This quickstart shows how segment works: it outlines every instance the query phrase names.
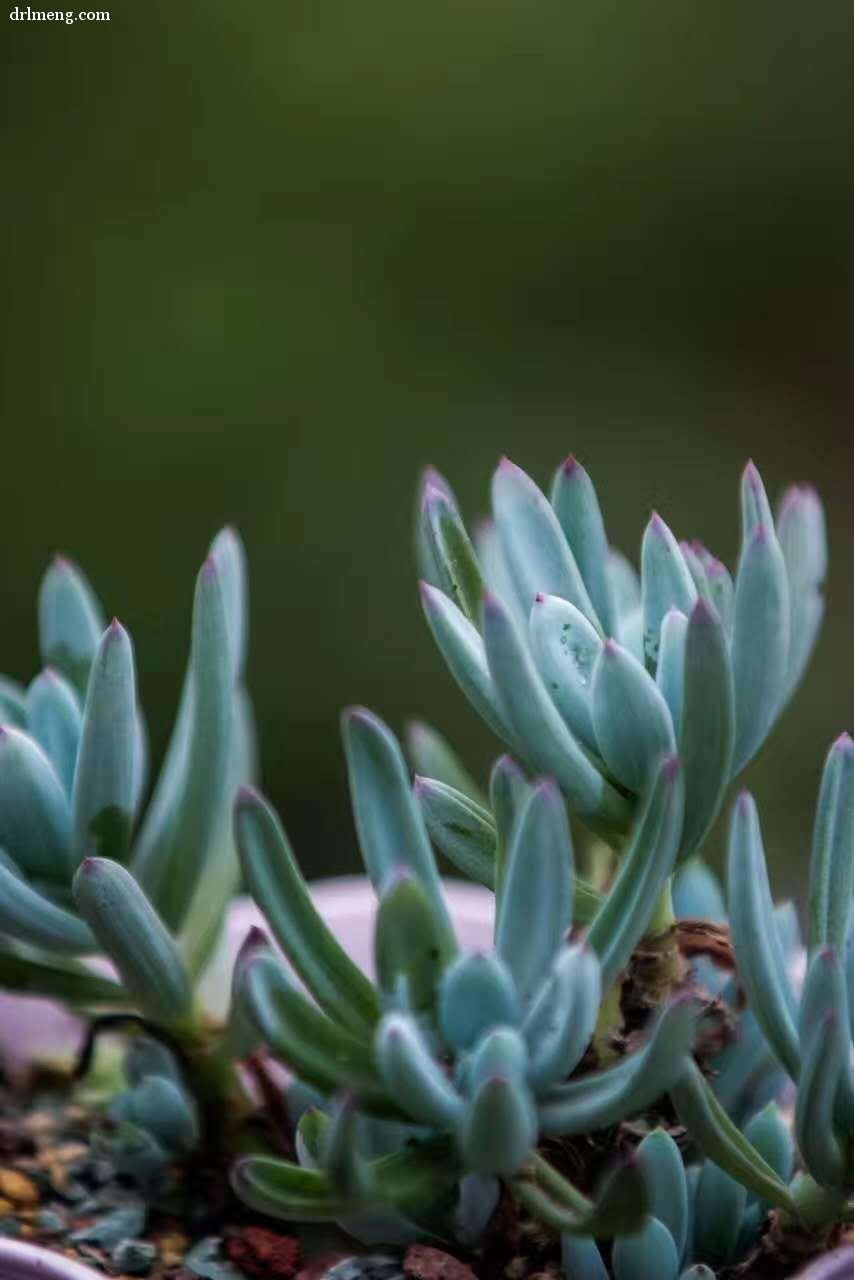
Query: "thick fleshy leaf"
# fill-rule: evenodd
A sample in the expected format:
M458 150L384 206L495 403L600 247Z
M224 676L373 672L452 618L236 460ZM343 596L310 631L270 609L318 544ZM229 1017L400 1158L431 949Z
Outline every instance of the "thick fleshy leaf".
M352 1095L346 1094L337 1099L324 1133L321 1154L321 1166L335 1191L347 1199L357 1200L371 1193L371 1181L367 1163L360 1154L358 1144L358 1116Z
M592 950L586 945L567 947L558 958L527 1013L523 1027L531 1057L528 1079L533 1089L538 1092L566 1079L584 1055L596 1027L601 997L601 981L598 961Z
M688 1192L682 1155L670 1134L662 1127L649 1132L637 1148L636 1157L647 1183L652 1214L667 1228L676 1247L677 1260L681 1260L686 1247L689 1219Z
M505 457L494 474L492 486L493 514L503 553L523 607L530 609L538 593L557 595L575 605L597 628L601 627L580 571L553 509L543 493L528 475Z
M617 612L612 584L607 568L609 550L603 518L594 486L586 471L571 454L559 468L554 478L551 495L551 502L581 575L605 635L615 635L617 623Z
M820 630L824 612L823 586L827 571L827 544L824 512L817 493L809 486L796 486L786 492L781 503L777 523L777 531L789 581L790 635L785 698L789 698L800 682L813 651Z
M642 544L642 595L644 656L647 666L654 670L658 660L662 622L667 613L674 608L689 617L697 598L697 590L679 545L670 529L657 513L653 513L645 531Z
M462 1114L463 1101L443 1070L433 1057L425 1039L414 1020L406 1014L388 1014L378 1028L375 1041L377 1063L387 1090L402 1112L417 1122L446 1129L453 1129Z
M651 1216L638 1234L624 1235L615 1240L612 1255L612 1267L615 1280L676 1280L679 1268L679 1254L670 1231L657 1217Z
M78 918L32 888L20 875L0 860L0 932L36 947L69 955L97 950L97 944L90 930Z
M73 1008L84 1010L121 1009L129 1004L129 994L115 981L97 974L77 961L36 956L16 951L11 943L0 944L0 987L9 992L59 1000Z
M416 776L413 786L413 793L420 807L428 833L436 848L468 877L490 888L495 886L496 827L490 813L462 792L436 779Z
M572 733L590 750L598 751L591 712L590 693L593 669L602 648L601 636L583 614L573 605L559 597L539 594L535 599L530 616L530 640L532 654L543 683Z
M351 708L342 716L342 730L354 817L363 860L375 890L380 893L390 874L403 864L422 884L450 937L452 933L434 857L419 806L413 797L407 768L396 738L380 719L364 708Z
M27 692L19 682L5 675L0 675L0 724L9 725L26 730L28 726L28 717ZM37 736L33 731L33 736Z
M80 866L74 878L73 889L76 905L119 973L124 985L146 1015L170 1023L181 1023L191 1015L193 999L188 977L175 943L133 876L115 861L88 857Z
M194 601L190 666L184 706L179 714L174 747L170 747L134 852L133 869L171 928L178 929L183 922L211 851L220 817L220 805L227 779L232 730L233 660L220 570L214 558L207 558L198 575Z
M618 635L623 643L621 628L625 618L641 609L641 583L639 573L623 553L613 547L609 549L606 565L606 570L615 604L618 621Z
M30 684L26 696L27 719L30 733L50 760L67 794L71 792L80 738L82 718L78 699L71 685L58 672L48 667Z
M694 1252L717 1269L734 1260L747 1201L747 1189L712 1161L708 1160L703 1163L694 1198L693 1219Z
M458 1128L458 1139L466 1167L476 1172L506 1177L512 1176L528 1158L537 1138L537 1120L535 1106L526 1085L499 1075L495 1075L482 1082L464 1112Z
M704 549L699 541L690 542L682 540L679 545L686 564L693 579L699 595L711 598L704 553Z
M709 597L721 621L727 635L731 635L733 623L735 596L735 590L731 574L723 562L706 552L705 565L709 590Z
M798 1029L803 1054L817 1032L818 1023L828 1014L832 1014L838 1028L838 1035L844 1047L843 1062L833 1099L835 1124L847 1134L854 1134L854 1084L848 1058L849 1001L844 971L839 954L833 946L824 946L815 951L811 957L803 987L798 1018ZM831 1072L831 1065L828 1061L825 1068Z
M115 619L101 639L91 666L72 793L73 852L76 866L85 857L98 856L123 861L130 841L137 786L137 711L135 666L130 636Z
M235 833L247 887L264 912L273 934L294 968L322 1008L352 1032L368 1031L379 1018L379 1007L374 987L342 948L317 911L283 829L273 809L258 792L244 786L239 792L235 810Z
M608 1175L599 1188L594 1202L581 1194L542 1158L535 1154L530 1165L514 1182L514 1191L534 1219L565 1235L587 1237L608 1238L637 1232L643 1224L650 1209L645 1181L636 1160L626 1160Z
M516 825L530 798L531 788L521 768L509 755L503 755L494 764L490 777L490 805L496 828L495 870L496 926L500 915L507 864L507 857Z
M649 788L629 838L616 880L588 932L587 941L600 958L603 991L607 991L629 959L636 945L644 935L672 871L681 836L684 796L681 772L678 760L673 756L662 762Z
M679 1118L701 1151L735 1179L767 1203L796 1212L794 1203L787 1187L722 1108L697 1066L691 1061L678 1081L670 1086L670 1094Z
M609 1070L588 1075L554 1088L542 1099L539 1110L541 1131L547 1136L570 1136L605 1127L635 1115L655 1102L674 1085L684 1072L695 1034L699 1008L695 999L682 996L671 1002L659 1016L651 1035L643 1047Z
M771 1101L762 1110L755 1114L745 1127L745 1136L784 1183L788 1183L792 1177L795 1156L793 1140L789 1126L776 1103Z
M235 683L240 680L244 671L248 646L248 575L245 549L237 531L231 526L226 526L216 536L209 547L209 554L216 563L221 589L232 664L232 678Z
M477 629L452 602L439 590L422 581L420 585L422 605L429 627L450 671L460 688L479 715L498 736L507 742L511 739L511 733L504 716L488 665L483 641Z
M680 856L683 860L699 851L718 813L732 769L736 716L729 648L723 626L714 608L701 598L692 611L685 638L682 724L679 736L679 754L684 773L685 809Z
M493 953L461 955L445 972L441 982L439 1002L439 1027L445 1042L456 1050L469 1050L489 1028L498 1025L516 1025L520 1018L519 998L514 980L504 962Z
M736 732L733 756L733 774L740 773L763 743L776 717L785 693L787 661L789 649L789 592L784 559L772 527L758 525L743 545L736 580L731 654L736 716Z
M795 1134L803 1162L816 1181L825 1186L842 1189L846 1168L845 1151L834 1128L834 1113L837 1094L846 1065L849 1048L848 1028L842 1024L835 1011L827 1010L808 1027L802 1043L802 1061L795 1106Z
M530 600L523 603L506 561L497 529L492 519L481 519L478 524L475 533L475 543L485 582L487 591L498 596L509 608L518 626L523 629L527 626L530 610Z
M727 916L722 887L716 875L701 858L695 857L686 862L675 877L672 888L673 907L677 918L690 918L726 923Z
M630 805L601 774L567 728L550 698L510 614L496 597L486 596L483 613L484 639L490 671L498 691L503 711L515 739L524 745L526 759L536 768L556 779L574 811L588 822L613 828L627 825Z
M563 1274L575 1280L608 1280L608 1273L595 1240L588 1237L576 1237L565 1234L561 1240L561 1261Z
M429 473L425 478L421 493L420 516L423 537L438 577L438 584L447 595L476 626L478 620L484 585L478 560L457 506L447 486L436 486Z
M131 1101L130 1113L126 1118L153 1136L165 1150L178 1153L191 1151L198 1140L199 1134L198 1120L194 1099L174 1080L151 1074L129 1094Z
M825 764L818 801L810 867L809 908L810 942L813 947L829 943L842 951L847 937L854 881L854 741L845 733L832 745Z
M410 721L406 727L405 737L407 754L416 774L436 780L462 793L480 807L486 806L487 799L482 789L471 776L452 747L441 734L423 721Z
M748 460L742 475L740 492L742 536L745 543L750 540L760 525L768 529L772 529L775 524L763 481L758 470L752 460Z
M81 697L85 695L90 665L105 627L101 608L88 582L78 567L65 557L57 556L48 568L40 585L38 600L39 645L43 664L57 668L73 685Z
M70 847L71 827L69 805L60 780L52 765L34 740L20 730L9 727L0 727L0 845L27 873L55 880L65 880L71 872Z
M374 936L375 966L379 984L390 998L403 993L408 1008L416 1012L427 1013L433 1009L442 972L452 958L455 948L443 918L439 915L423 884L404 867L390 877L380 897Z
M496 951L509 968L523 1003L544 979L572 924L574 877L574 862L569 827L562 797L553 782L545 781L536 786L515 828L508 857L501 912L496 929Z
M591 689L591 705L594 730L600 753L612 774L625 786L636 793L642 792L657 769L663 756L673 753L676 746L671 715L667 704L655 681L638 661L616 641L607 640L594 668Z
M792 1078L797 1080L800 1058L795 1020L795 1004L783 951L774 922L774 912L758 816L752 797L744 791L735 805L730 828L728 858L728 896L731 934L741 983L750 1005L771 1047Z
M529 1062L528 1050L524 1038L512 1027L498 1026L492 1028L480 1041L466 1062L465 1087L467 1091L476 1092L483 1083L497 1076L520 1084L526 1080Z
M656 671L656 683L669 709L674 730L678 736L681 728L685 678L685 649L688 625L688 618L676 609L670 609L662 621L659 655Z
M255 1210L273 1218L309 1223L341 1220L354 1210L353 1203L333 1190L325 1173L266 1156L248 1156L238 1160L231 1170L231 1185L238 1198Z

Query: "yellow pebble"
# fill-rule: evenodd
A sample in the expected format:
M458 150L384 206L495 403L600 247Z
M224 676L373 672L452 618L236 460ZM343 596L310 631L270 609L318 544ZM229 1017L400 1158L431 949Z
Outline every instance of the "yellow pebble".
M0 1195L19 1206L34 1206L38 1204L40 1199L38 1190L34 1183L24 1175L16 1171L7 1169L0 1169Z

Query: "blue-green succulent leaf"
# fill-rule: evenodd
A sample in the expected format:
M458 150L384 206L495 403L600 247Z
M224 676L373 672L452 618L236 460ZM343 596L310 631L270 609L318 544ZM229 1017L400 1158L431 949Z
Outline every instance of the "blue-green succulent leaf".
M854 881L854 741L845 733L832 745L825 764L817 807L810 870L809 903L810 941L812 947L829 944L842 951L847 936Z
M490 777L490 805L496 829L495 871L496 923L500 912L507 866L507 859L516 825L530 798L531 788L521 768L509 755L503 755L494 764Z
M489 1028L496 1025L517 1025L520 1019L519 998L514 980L504 962L495 953L472 953L459 956L443 974L439 994L439 1027L445 1043L457 1050L469 1050Z
M108 857L122 862L130 843L137 786L137 717L136 678L132 645L128 634L115 619L102 637L92 662L83 713L82 728L72 791L73 854L76 866L87 856Z
M498 737L506 741L512 736L504 716L488 665L483 641L477 629L453 603L439 590L422 581L420 590L423 610L431 631L450 671L460 688L476 711Z
M150 1075L143 1080L131 1093L131 1121L154 1136L165 1150L173 1152L185 1152L193 1149L199 1139L199 1125L196 1107L193 1098L173 1080L159 1075Z
M416 776L413 786L413 792L422 814L429 835L437 849L468 877L493 889L495 880L496 826L489 811L460 791L436 779Z
M429 473L425 478L421 494L420 517L424 541L429 550L439 586L473 623L477 624L484 585L478 560L457 506L447 486L436 486Z
M728 899L730 906L730 926L740 980L750 1005L773 1051L792 1078L797 1079L800 1063L800 1055L794 1017L795 1004L783 951L774 921L774 912L756 805L749 793L743 792L736 801L730 827L728 857Z
M717 876L701 857L694 857L685 862L675 877L672 889L673 908L678 919L689 918L725 923L727 916L723 891Z
M745 1127L745 1137L784 1183L788 1184L793 1174L795 1153L791 1131L776 1102L770 1102L761 1110L755 1114Z
M701 598L692 610L685 641L682 725L679 737L679 755L684 769L685 811L680 857L684 859L699 851L718 813L731 772L736 720L732 673L728 645L723 626L714 608Z
M689 617L697 598L697 589L678 543L669 528L657 513L653 513L645 531L642 544L642 596L644 656L647 666L654 670L658 661L662 623L667 613L674 608Z
M376 891L380 893L389 875L401 865L405 865L422 884L450 938L452 934L437 868L420 809L412 794L409 776L398 742L385 724L365 708L352 708L342 716L342 729L353 809L359 842L366 868Z
M482 808L486 807L487 799L482 789L472 777L454 750L444 737L428 724L418 720L407 723L405 737L407 753L416 774L436 780L462 793L470 800Z
M519 1081L499 1075L494 1075L482 1081L464 1111L458 1127L458 1141L467 1168L475 1172L511 1177L529 1156L537 1137L537 1120L535 1107L527 1087Z
M43 664L57 668L71 683L82 697L85 693L90 666L105 626L102 610L88 582L78 567L65 557L57 556L47 570L40 586L38 600L39 645Z
M463 1107L462 1099L432 1055L424 1037L411 1017L401 1014L388 1014L381 1023L376 1034L376 1059L388 1092L403 1112L419 1123L452 1130L460 1119Z
M804 1164L818 1183L841 1190L845 1173L845 1152L834 1127L834 1111L842 1074L845 1069L849 1043L847 1027L843 1026L836 1012L828 1009L811 1025L803 1043L802 1065L798 1086L795 1111L795 1135Z
M112 979L100 976L78 961L28 954L14 949L14 945L7 941L0 946L0 987L7 991L57 999L73 1008L87 1011L109 1009L116 1010L125 1008L129 1002L128 994Z
M703 552L702 544L696 541L692 543L682 540L679 545L685 561L693 579L699 595L711 598L706 562Z
M369 1031L379 1018L379 1005L374 987L348 956L317 911L278 817L265 799L250 787L242 787L235 808L235 833L247 886L253 897L262 907L273 934L297 972L321 1007L343 1026L356 1033Z
M122 1069L128 1084L132 1087L140 1085L147 1076L160 1076L181 1085L182 1075L175 1055L161 1042L147 1036L138 1036L131 1041L123 1058Z
M676 1245L668 1228L657 1217L651 1216L641 1231L633 1235L622 1235L615 1240L612 1253L612 1266L615 1280L677 1280L679 1265L679 1257Z
M540 1103L540 1128L546 1136L569 1136L601 1128L638 1113L654 1102L673 1086L685 1070L697 1023L698 1007L694 999L682 996L674 1000L662 1011L646 1044L615 1067L554 1087Z
M476 547L483 572L487 591L498 596L509 608L518 627L523 630L527 627L530 611L530 601L523 603L509 569L494 522L490 519L484 519L479 522L475 536Z
M67 794L71 792L80 738L82 718L78 699L71 685L59 672L48 667L30 684L26 697L27 719L30 733L50 760Z
M716 1268L721 1267L734 1260L746 1205L747 1192L744 1186L710 1160L706 1160L702 1167L694 1199L693 1221L694 1233L694 1252Z
M248 646L248 575L245 549L237 531L231 526L226 526L216 536L210 546L208 554L216 564L220 583L231 657L233 683L239 681L244 671Z
M682 830L683 788L679 761L672 756L662 761L649 788L629 838L617 877L589 931L587 941L599 957L602 970L602 988L606 992L628 960L646 930L673 868Z
M735 596L735 589L730 572L722 562L707 553L705 564L709 589L709 597L719 616L727 635L731 635L733 623Z
M561 1260L563 1273L574 1280L608 1280L608 1273L595 1240L587 1237L564 1234L561 1239Z
M656 672L656 683L669 709L674 730L678 737L681 727L685 677L685 651L688 623L687 616L675 609L670 609L662 620L659 654Z
M28 726L29 713L27 692L19 682L5 675L0 675L0 722L4 725L10 724L15 727L26 730ZM33 736L39 740L37 735L33 730Z
M74 915L56 904L30 886L13 867L0 860L0 932L34 946L68 955L96 951L97 944L89 928Z
M499 694L504 715L516 739L524 744L526 758L538 769L556 779L574 811L587 821L617 827L628 823L629 804L602 775L569 731L548 695L527 648L507 609L496 597L486 596L483 614L484 640L489 668Z
M351 1202L333 1190L325 1173L266 1156L246 1156L237 1161L231 1171L231 1183L237 1197L257 1211L274 1218L308 1223L338 1221L346 1217L354 1208Z
M798 1029L803 1054L817 1033L820 1021L828 1014L832 1014L835 1020L838 1036L845 1047L848 1039L849 1016L848 995L843 967L838 953L833 946L825 946L812 953L803 987L798 1019ZM833 1099L835 1124L847 1135L854 1133L854 1086L848 1056L848 1049L843 1048L843 1066L839 1069L836 1091ZM832 1065L830 1060L822 1067L822 1071L832 1072Z
M521 1083L526 1081L529 1062L528 1050L525 1040L512 1026L498 1026L489 1030L477 1044L470 1057L466 1060L465 1087L471 1093L476 1092L483 1083L491 1078L499 1076L513 1082Z
M605 635L616 634L617 613L612 582L607 567L609 550L604 523L595 489L589 475L574 457L570 456L563 463L554 477L551 494L552 505L581 575Z
M524 610L530 609L538 592L560 596L576 606L600 630L601 625L574 557L555 513L545 496L529 476L505 457L494 474L492 486L493 514L503 553Z
M761 476L753 461L749 460L745 467L742 475L740 492L742 536L745 543L750 540L760 525L768 529L774 529L774 519Z
M586 945L566 947L555 962L550 973L532 1003L524 1021L523 1029L529 1048L531 1059L528 1079L536 1093L566 1079L582 1058L595 1030L601 997L601 979L598 961L593 951Z
M561 1233L572 1236L606 1238L634 1233L641 1229L649 1210L649 1202L645 1181L636 1161L630 1159L619 1164L603 1181L593 1202L582 1194L535 1152L530 1163L514 1181L514 1189L519 1199L535 1219Z
M415 1012L427 1013L433 1009L442 972L453 957L455 946L444 921L422 883L403 866L390 877L380 896L374 935L375 967L380 988L390 997L403 986L408 1007Z
M69 847L71 830L69 805L58 775L40 747L26 733L11 727L0 727L0 845L26 873L54 880L66 880L71 870Z
M623 553L611 546L608 553L606 564L606 570L615 604L618 627L617 634L624 644L621 628L626 617L641 610L642 597L640 576L635 568Z
M790 631L785 698L789 698L800 682L813 651L820 630L824 612L823 584L827 573L827 550L825 520L823 508L816 492L809 485L790 488L783 496L777 522L777 531L789 582Z
M322 1138L321 1157L321 1166L334 1190L344 1197L356 1201L369 1195L372 1189L368 1165L359 1152L358 1137L359 1118L352 1095L346 1093L337 1099Z
M658 1128L648 1133L637 1149L636 1157L647 1183L652 1214L668 1229L676 1248L677 1260L681 1260L685 1252L689 1220L687 1184L682 1156L674 1140L666 1130Z
M742 546L736 581L731 652L736 715L736 729L732 774L740 773L763 743L778 713L785 693L787 660L789 649L789 592L784 559L772 526L758 525Z
M591 706L594 730L600 753L612 774L625 786L636 793L642 792L664 756L675 752L675 738L670 710L656 683L642 665L616 641L608 640L604 644L593 674L591 689Z
M109 859L87 858L81 864L73 880L74 899L78 909L116 968L124 985L146 1015L170 1023L181 1023L190 1016L193 1000L189 980L173 939L133 876L119 864Z
M572 924L574 877L574 859L565 805L557 787L548 780L536 785L515 828L508 857L501 909L495 935L496 951L512 973L521 999L525 1002L544 979Z
M670 1087L670 1094L679 1118L700 1150L737 1181L767 1203L795 1212L794 1202L786 1185L729 1117L718 1101L696 1065L690 1061L682 1075Z
M590 691L593 669L602 648L602 637L583 614L573 605L557 596L538 594L531 609L529 626L531 650L542 681L571 732L591 751L598 752L591 711Z

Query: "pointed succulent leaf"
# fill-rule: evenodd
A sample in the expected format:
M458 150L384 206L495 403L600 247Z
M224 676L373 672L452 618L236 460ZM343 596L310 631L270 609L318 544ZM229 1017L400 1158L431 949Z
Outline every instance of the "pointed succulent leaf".
M795 1107L795 1134L802 1159L808 1170L818 1183L825 1186L842 1189L845 1172L845 1153L834 1126L834 1111L842 1074L846 1067L849 1047L848 1031L834 1010L827 1010L811 1024L803 1040L802 1061Z
M158 1076L172 1080L177 1084L181 1085L182 1077L176 1056L161 1042L147 1036L138 1036L131 1041L123 1058L122 1067L125 1078L132 1088L141 1084L147 1076Z
M538 592L560 596L576 606L595 627L601 627L578 566L555 513L545 496L531 478L505 457L494 474L492 486L493 514L503 553L524 609L529 610Z
M452 488L446 478L435 467L427 466L421 472L417 489L414 513L414 551L419 576L434 585L439 584L440 572L434 557L432 547L428 539L422 518L422 496L428 486L442 493L451 503L456 504Z
M76 865L86 857L108 857L122 862L129 844L134 816L137 759L136 677L132 645L126 630L115 619L102 637L91 664L72 794L73 851Z
M682 724L685 675L685 652L688 624L687 617L676 609L670 609L662 620L660 645L656 676L656 683L669 709L674 730L678 736Z
M487 800L482 789L471 776L455 751L443 736L424 721L410 721L406 727L406 745L407 753L416 774L436 780L462 793L471 801L482 808L486 806Z
M745 1127L745 1136L784 1183L788 1183L791 1179L794 1167L794 1147L790 1129L776 1102L770 1102L760 1111L755 1114Z
M721 561L707 553L705 564L708 583L710 600L720 618L726 634L731 635L733 623L735 590L731 574Z
M0 987L9 992L58 999L72 1008L88 1011L105 1009L118 1010L128 1005L128 993L115 981L97 974L80 962L52 957L30 955L14 950L8 942L0 945Z
M670 1085L670 1094L680 1120L685 1126L691 1138L704 1154L737 1181L767 1203L795 1212L794 1202L786 1185L729 1117L718 1101L696 1065L691 1061L676 1083Z
M535 1219L565 1235L585 1237L609 1238L637 1232L642 1226L648 1214L649 1204L645 1180L635 1160L629 1159L618 1165L602 1182L594 1201L590 1201L573 1187L543 1159L535 1154L528 1169L514 1180L514 1189L519 1199Z
M753 461L749 460L743 471L740 490L742 538L745 543L750 540L760 525L772 530L774 526L773 515L762 478Z
M423 884L404 868L392 874L380 897L374 936L375 967L380 987L391 997L403 982L408 1007L415 1012L426 1013L433 1009L442 972L453 957L454 946L443 919L439 915Z
M155 1074L144 1079L132 1092L132 1113L129 1118L141 1128L152 1134L165 1150L175 1152L184 1152L192 1150L199 1138L199 1127L195 1104L191 1096L173 1080Z
M540 1106L540 1128L546 1136L570 1136L604 1127L636 1114L653 1103L673 1086L684 1072L695 1033L698 1014L698 1005L691 997L679 997L664 1009L645 1045L616 1066L555 1087L542 1100Z
M588 945L597 953L601 966L603 991L607 991L623 967L627 964L636 945L644 934L672 871L681 836L684 796L679 760L672 756L662 762L649 788L629 838L616 880L591 926L587 938Z
M320 1167L324 1145L330 1122L330 1116L316 1107L310 1106L303 1113L296 1127L294 1142L300 1166L315 1169Z
M574 1069L583 1056L595 1030L601 998L601 980L598 961L593 951L586 945L565 948L558 958L527 1013L523 1028L531 1056L529 1080L535 1092L540 1092L565 1079Z
M531 609L529 626L531 650L542 681L571 732L591 751L598 751L591 713L590 696L592 672L602 647L601 636L583 614L573 605L557 596L538 594Z
M438 486L433 483L431 476L427 475L421 491L420 517L423 540L428 548L440 587L471 621L477 625L484 586L478 559L456 504L447 486Z
M657 513L653 513L645 531L642 544L642 595L644 655L647 666L654 670L658 660L662 622L668 611L674 608L688 617L697 599L697 590L681 550L670 529Z
M498 1076L513 1082L523 1083L526 1079L529 1060L528 1050L524 1039L512 1026L497 1026L488 1031L476 1046L466 1064L466 1089L474 1094L486 1080Z
M623 1235L615 1240L612 1255L612 1266L615 1280L677 1280L679 1265L679 1257L675 1243L669 1229L656 1217L652 1215L638 1233L631 1235Z
M70 794L73 781L81 730L81 713L77 695L65 678L51 668L46 668L29 686L26 696L27 719L30 733L51 761L66 793Z
M678 919L689 918L726 923L727 915L722 888L716 875L701 857L693 857L683 864L673 882L672 897L674 912Z
M736 581L731 653L736 714L736 731L733 758L733 774L740 773L763 743L776 717L785 693L786 670L789 648L789 591L784 560L773 527L757 525L742 546Z
M537 1120L535 1107L526 1086L519 1081L495 1074L483 1080L463 1112L458 1131L459 1144L467 1168L475 1172L506 1177L512 1176L528 1157L537 1139Z
M682 725L679 737L679 755L684 769L685 811L680 855L683 859L699 851L718 813L731 772L735 733L735 706L729 650L723 626L714 608L701 598L692 611L685 638Z
M693 1213L694 1239L694 1252L717 1269L734 1260L746 1206L747 1193L745 1187L710 1160L706 1160L702 1167L695 1194Z
M39 746L25 732L9 727L0 727L0 846L28 873L54 880L65 880L70 872L70 814L68 802L58 775Z
M226 526L216 536L209 547L209 555L216 564L220 582L232 667L232 679L236 683L242 676L245 666L248 643L248 589L246 555L244 546L236 530L231 526Z
M494 888L495 878L496 829L492 814L462 792L436 779L416 776L413 786L413 792L422 814L429 835L437 849L468 877L490 888Z
M530 797L531 788L518 764L509 755L503 755L495 762L490 777L490 805L496 828L495 872L496 924L500 912L507 866L507 858L516 824Z
M181 1023L190 1016L193 1000L188 977L173 939L134 878L126 869L110 859L88 858L82 862L72 882L75 903L97 939L115 966L124 985L146 1015L170 1023Z
M593 725L600 753L612 774L625 786L636 793L642 792L658 766L662 756L672 754L675 749L673 723L667 703L652 677L632 655L615 641L607 640L594 668L591 690L591 702Z
M682 1155L670 1134L661 1127L649 1132L640 1144L635 1154L647 1184L652 1214L667 1228L674 1242L678 1261L682 1258L686 1247L689 1218L687 1185Z
M354 1205L333 1190L325 1173L319 1170L306 1168L267 1156L247 1156L238 1160L231 1171L231 1185L238 1198L255 1210L273 1218L308 1223L338 1221L352 1212Z
M28 704L28 693L19 682L7 676L0 675L0 723L7 724L26 730L28 726L29 713ZM31 729L33 736L39 740L38 735Z
M371 1181L366 1161L361 1156L358 1146L358 1116L352 1095L344 1094L336 1102L323 1136L321 1151L321 1166L334 1190L345 1199L359 1200L368 1196L371 1190Z
M509 968L524 1003L546 976L572 922L574 875L574 859L565 806L557 787L548 780L536 785L515 829L508 857L502 905L496 929L496 951Z
M615 604L616 614L618 621L617 633L622 640L621 628L625 618L641 609L641 583L639 573L623 553L613 547L609 549L606 564L606 570Z
M490 671L498 691L504 715L516 739L524 744L526 757L538 769L555 777L574 811L587 821L617 827L628 822L629 805L601 774L569 731L549 697L526 646L505 606L496 597L486 596L483 613L484 639Z
M800 1055L794 1017L795 1004L783 951L774 922L774 912L756 805L749 793L743 792L736 801L730 827L728 857L728 899L730 906L730 928L740 980L750 1005L773 1051L792 1078L797 1079L800 1063Z
M710 591L704 549L698 541L690 542L682 540L679 544L683 557L696 586L699 595L710 599Z
M469 1050L489 1028L498 1025L517 1026L520 1016L519 1000L516 986L509 970L498 955L473 953L459 956L442 976L439 997L439 1027L445 1042L455 1050Z
M825 764L818 802L810 868L809 904L810 942L813 947L828 943L842 951L847 934L854 883L854 741L845 733L832 745Z
M475 542L485 581L486 591L498 596L508 607L518 627L522 630L527 626L530 609L530 600L523 600L518 591L517 586L510 572L497 529L493 520L485 519L479 522L475 535Z
M90 666L105 626L101 608L88 582L78 567L65 557L57 556L46 571L39 590L38 605L39 644L43 665L57 668L71 682L81 697L85 694Z
M497 736L507 741L511 736L488 665L483 641L477 629L453 603L442 592L423 581L420 585L422 605L428 625L454 679L475 710Z
M89 928L74 915L56 904L33 888L18 874L0 861L0 932L36 947L69 955L97 950L97 944Z
M561 1268L564 1274L575 1280L608 1280L608 1273L595 1240L589 1237L575 1236L564 1234L561 1239Z
M605 634L612 635L616 630L617 613L612 583L607 570L608 545L603 518L594 486L586 470L571 454L559 468L554 478L551 495L551 502Z
M376 1035L376 1059L388 1092L403 1112L419 1123L449 1129L454 1128L462 1113L462 1099L432 1055L424 1037L411 1017L400 1014L389 1014L382 1020Z
M785 698L789 697L801 681L817 640L824 613L823 586L827 571L827 550L825 520L823 508L816 492L809 486L795 486L784 494L777 521L777 531L789 583L790 632Z
M843 966L835 947L826 946L818 949L811 957L803 987L798 1019L798 1030L803 1054L816 1034L820 1022L827 1013L834 1014L838 1036L846 1046L850 1019L848 994ZM844 1064L839 1070L838 1081L833 1099L835 1124L847 1134L854 1133L854 1085L845 1047L842 1054ZM831 1072L831 1063L827 1062L821 1070Z
M261 904L273 934L295 969L321 1007L343 1026L356 1033L368 1031L379 1018L379 1007L374 987L344 951L317 911L283 829L273 809L259 793L248 787L242 787L235 808L235 834L246 884L255 901Z

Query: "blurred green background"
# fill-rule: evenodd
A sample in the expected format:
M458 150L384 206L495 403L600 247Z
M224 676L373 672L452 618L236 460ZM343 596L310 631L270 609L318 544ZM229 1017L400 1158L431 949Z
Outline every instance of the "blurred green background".
M575 451L596 479L614 541L634 554L652 505L684 536L698 534L732 562L737 542L737 477L751 453L774 491L794 479L813 479L826 500L833 551L828 623L804 690L752 773L782 889L802 886L818 774L828 741L851 722L854 537L849 476L854 304L854 32L850 3L718 5L385 0L362 6L303 0L182 2L106 0L110 24L8 23L4 42L3 193L8 286L2 382L2 668L24 678L34 673L34 594L46 559L59 547L83 563L109 608L132 629L155 746L164 744L185 658L193 576L211 534L227 519L239 525L252 558L252 683L258 706L266 783L311 874L357 865L336 726L342 704L365 701L398 726L411 714L428 715L482 771L496 748L452 686L419 615L411 560L410 513L418 468L430 461L448 473L469 515L485 509L489 473L503 451L544 482L565 453Z

